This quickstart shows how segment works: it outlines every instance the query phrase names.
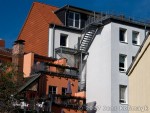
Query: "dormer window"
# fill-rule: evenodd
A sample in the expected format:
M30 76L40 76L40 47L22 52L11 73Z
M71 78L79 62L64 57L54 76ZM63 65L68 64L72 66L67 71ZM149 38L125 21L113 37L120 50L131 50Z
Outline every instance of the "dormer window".
M80 28L80 14L78 13L73 12L69 12L68 19L68 25L69 27Z

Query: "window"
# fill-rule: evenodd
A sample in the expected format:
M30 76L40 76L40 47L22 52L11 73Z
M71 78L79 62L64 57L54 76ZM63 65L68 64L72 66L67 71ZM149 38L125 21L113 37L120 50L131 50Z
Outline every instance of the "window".
M126 55L120 54L119 57L119 71L124 72L126 71L127 66Z
M66 46L64 47L68 46L67 41L67 39L68 35L62 34L60 36L60 46Z
M127 42L127 40L126 29L124 29L120 28L119 34L120 42Z
M68 26L78 28L80 28L80 14L78 13L73 12L69 12L68 21Z
M135 56L132 56L132 62L135 58Z
M119 98L120 102L121 103L127 103L127 86L125 85L121 85L119 86L119 90L120 100Z
M49 86L49 94L56 94L56 86Z
M137 45L139 45L139 32L133 31L132 34L132 44Z
M66 92L67 88L62 88L62 95L66 95Z

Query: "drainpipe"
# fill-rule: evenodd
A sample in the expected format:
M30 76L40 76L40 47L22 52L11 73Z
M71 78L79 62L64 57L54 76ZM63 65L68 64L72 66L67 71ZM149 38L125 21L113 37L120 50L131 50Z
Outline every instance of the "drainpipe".
M82 52L81 50L80 61L80 84L79 88L81 89L78 90L82 91L82 64L83 66L82 61Z
M49 51L48 55L49 57L53 57L54 58L55 44L55 24L51 24L50 27L49 34L49 38L48 45L49 43L48 47L48 51Z
M55 25L54 23L53 30L53 38L52 36L53 40L53 58L56 58L55 53Z
M80 91L86 91L86 79L87 71L86 73L87 69L86 70L87 67L87 61L89 54L85 54L87 55L83 58L83 54L81 51L81 58L80 71Z

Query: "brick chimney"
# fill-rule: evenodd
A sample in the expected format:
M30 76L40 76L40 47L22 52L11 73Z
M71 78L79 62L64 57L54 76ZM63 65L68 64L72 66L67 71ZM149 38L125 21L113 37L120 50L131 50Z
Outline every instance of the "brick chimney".
M18 71L19 74L23 74L23 65L24 51L24 42L26 41L22 40L18 40L14 42L12 53L12 63L14 64L16 71ZM19 76L18 75L17 80L19 79L22 79L23 77L23 75Z
M5 41L2 39L0 39L0 47L5 47Z

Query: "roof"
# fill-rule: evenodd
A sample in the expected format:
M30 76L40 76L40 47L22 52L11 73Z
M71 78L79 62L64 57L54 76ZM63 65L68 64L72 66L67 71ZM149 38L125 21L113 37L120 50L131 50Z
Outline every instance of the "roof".
M58 60L56 58L43 56L35 53L36 54L34 54L36 58L38 58L48 60L53 61Z
M135 20L131 18L126 17L122 16L124 17L116 15L106 15L107 19L110 21L111 21L123 24L130 26L135 26L139 28L146 29L150 30L148 29L150 29L150 24L146 22L143 20Z
M49 5L37 2L34 2L32 8L33 6L37 6L37 7L40 13L46 21L46 22L50 24L51 23L58 25L63 25L61 21L59 19L55 13L54 15L54 11L58 10L58 8L54 6Z
M93 14L96 13L100 14L101 13L90 10L78 7L70 5L65 5L64 7L60 8L54 12L56 13L60 11L65 9L68 10L68 9L71 10L76 11L82 13L95 15Z
M150 44L150 33L148 33L145 39L139 49L133 61L129 67L126 73L128 75L130 75L134 69L141 58Z
M26 88L36 80L42 75L40 74L34 74L36 75L31 77L27 79L30 79L17 91L20 92L22 91Z
M53 12L59 9L58 7L49 5L43 3L37 2L33 2L32 6L29 12L25 22L22 28L18 37L19 39L19 37L21 34L21 33L23 30L27 22L31 12L33 8L37 8L39 12L45 21L49 24L63 25L59 18L58 19L57 15Z
M11 57L12 53L12 49L4 48L5 47L0 47L0 54L4 56L8 56Z

